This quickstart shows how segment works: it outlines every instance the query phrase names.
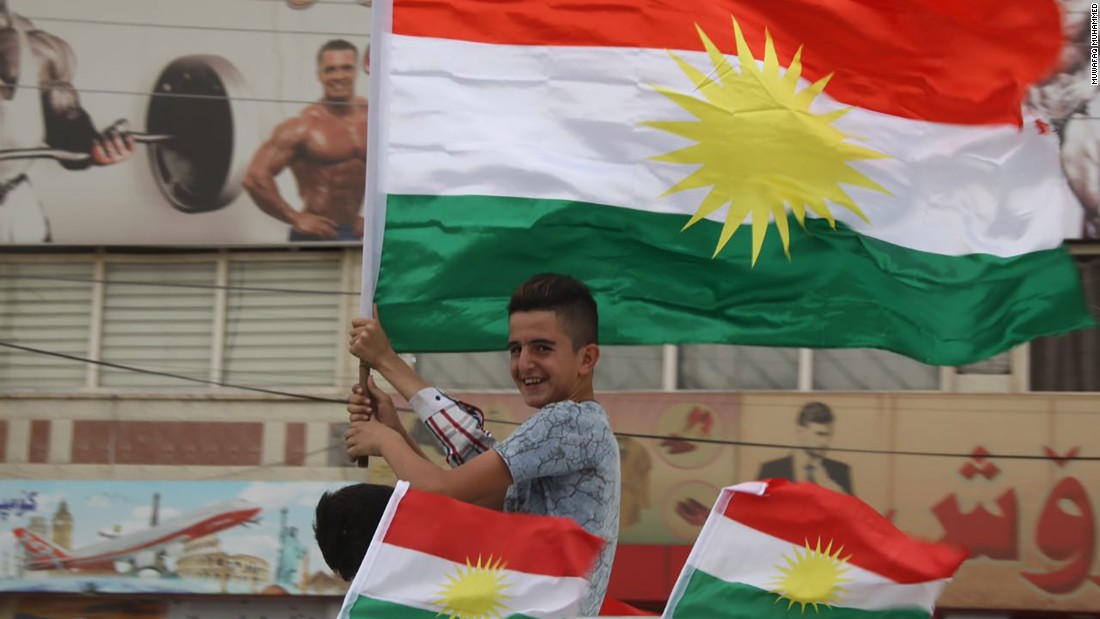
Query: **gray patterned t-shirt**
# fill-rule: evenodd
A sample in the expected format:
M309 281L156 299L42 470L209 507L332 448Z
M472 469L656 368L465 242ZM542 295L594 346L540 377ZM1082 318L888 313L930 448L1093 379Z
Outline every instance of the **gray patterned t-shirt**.
M589 577L592 591L582 604L582 615L597 616L608 584L618 534L620 499L620 461L617 441L610 427L606 411L596 401L563 401L547 405L519 427L506 439L495 447L510 470L513 480L504 500L504 511L570 517L589 532L607 541Z

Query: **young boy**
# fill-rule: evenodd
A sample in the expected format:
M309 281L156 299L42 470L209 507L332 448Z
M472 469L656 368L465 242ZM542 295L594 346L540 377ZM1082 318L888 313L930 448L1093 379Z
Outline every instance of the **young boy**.
M415 488L506 511L569 517L607 542L590 576L593 591L581 610L595 617L605 594L617 540L620 497L619 449L605 410L594 400L593 373L599 358L597 306L586 285L568 276L543 273L532 278L515 290L508 307L511 375L526 404L539 411L499 444L484 428L480 411L454 401L429 385L395 354L378 320L362 318L354 320L349 350L384 376L408 401L445 448L451 469L442 469L426 459L398 421L391 399L369 381L368 387L378 406L375 411L360 389L353 389L348 408L352 423L345 437L349 457L382 456L398 476Z
M319 500L315 510L314 535L327 565L349 583L358 571L394 490L392 487L372 484L355 484L330 492L325 492Z

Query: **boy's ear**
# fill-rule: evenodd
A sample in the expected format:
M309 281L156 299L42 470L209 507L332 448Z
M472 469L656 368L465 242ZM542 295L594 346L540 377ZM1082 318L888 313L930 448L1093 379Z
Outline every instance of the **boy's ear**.
M579 352L582 356L580 369L581 375L592 374L600 356L599 346L594 343L584 345Z

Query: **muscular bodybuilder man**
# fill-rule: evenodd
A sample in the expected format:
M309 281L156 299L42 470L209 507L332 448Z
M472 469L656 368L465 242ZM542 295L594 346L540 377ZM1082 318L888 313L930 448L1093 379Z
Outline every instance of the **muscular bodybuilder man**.
M50 147L91 155L85 161L61 163L68 169L79 169L116 163L129 158L134 152L133 141L114 129L101 133L97 131L90 117L82 107L72 82L76 64L74 52L63 39L37 29L30 21L10 11L7 0L0 0L0 148L9 149L41 147L44 143ZM33 159L0 161L0 243L32 243L50 241L49 223L28 179L27 173Z
M258 206L267 214L291 225L289 241L362 239L363 219L360 214L365 188L367 120L367 99L355 95L355 83L359 67L358 52L354 45L344 40L331 40L321 47L317 60L319 78L323 88L323 99L306 107L299 115L278 125L269 140L255 153L243 185ZM288 165L294 175L304 207L300 212L281 198L274 178Z
M1060 61L1051 76L1031 89L1029 103L1052 120L1053 127L1060 139L1062 164L1068 184L1082 207L1082 212L1077 216L1081 237L1088 239L1100 239L1100 130L1095 119L1100 106L1100 87L1093 85L1089 75L1091 67L1089 52L1091 0L1061 0L1063 28L1063 45ZM1077 231L1067 230L1073 235Z

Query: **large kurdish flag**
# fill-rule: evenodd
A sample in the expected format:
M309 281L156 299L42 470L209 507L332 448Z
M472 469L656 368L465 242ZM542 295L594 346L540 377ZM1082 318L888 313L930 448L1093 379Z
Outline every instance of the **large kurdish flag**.
M750 482L723 489L696 542L666 606L664 618L687 618L760 619L813 616L823 619L928 619L942 590L965 559L965 553L954 547L917 541L900 532L874 510L854 497L827 490L813 484L770 480L766 482Z
M777 346L884 348L935 364L959 364L984 358L1031 338L1091 326L1073 261L1062 246L1064 209L1077 208L1061 174L1055 136L1044 121L1020 113L1024 92L1051 66L1060 46L1059 14L1053 0L829 0L612 0L596 3L579 0L384 0L374 4L371 201L386 212L377 300L395 347L411 351L501 349L506 339L505 304L514 287L534 273L551 270L574 275L589 284L600 302L603 344L715 342Z
M390 619L434 619L440 617L553 618L577 616L581 600L590 592L586 576L604 542L567 518L502 513L441 496L409 489L407 481L398 483L362 564L350 586L337 619L361 619L383 617Z

